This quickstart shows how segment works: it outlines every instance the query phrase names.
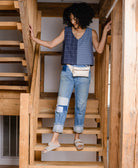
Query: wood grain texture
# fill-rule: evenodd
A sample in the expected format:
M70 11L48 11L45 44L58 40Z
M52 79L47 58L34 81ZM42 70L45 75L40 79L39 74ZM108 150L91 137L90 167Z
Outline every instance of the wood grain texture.
M111 58L111 78L110 101L110 124L109 129L110 127L109 134L109 138L110 136L109 143L109 168L119 168L120 164L120 124L121 112L120 114L121 108L121 78L122 54L122 1L118 1L118 2L115 7L112 14L112 31Z
M21 104L20 109L20 134L19 149L20 147L19 154L19 162L20 168L28 168L29 158L29 115L28 111L29 105L29 94L25 93L27 94L21 94L20 99Z
M122 140L121 149L122 149L121 153L122 157L121 162L121 168L131 168L129 167L137 168L138 166L138 93L138 41L138 35L136 31L136 21L135 14L136 0L123 0L123 14L124 12L123 19L123 49L122 70L122 105L121 109L122 115L121 131L122 135L121 140ZM127 24L128 22L129 20L129 24Z

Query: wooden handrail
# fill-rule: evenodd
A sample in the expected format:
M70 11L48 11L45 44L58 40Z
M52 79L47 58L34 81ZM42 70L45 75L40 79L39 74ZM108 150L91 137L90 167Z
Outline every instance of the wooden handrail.
M37 44L37 42L35 47L34 62L33 68L32 79L31 83L30 96L31 96L30 99L32 100L32 104L33 102L35 92L34 91L36 86L37 78L37 72L39 64L40 54L40 44ZM37 34L37 38L40 39L41 33L42 32L38 32Z

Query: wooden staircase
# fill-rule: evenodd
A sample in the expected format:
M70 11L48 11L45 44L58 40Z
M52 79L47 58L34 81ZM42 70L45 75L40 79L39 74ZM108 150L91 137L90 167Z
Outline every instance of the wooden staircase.
M30 113L30 133L33 132L30 136L30 164L27 166L30 168L39 168L43 167L50 168L58 168L62 167L69 168L89 168L87 167L94 168L104 168L104 163L101 161L99 161L100 157L100 155L102 159L103 153L103 145L102 140L103 134L100 126L100 122L101 118L99 112L99 101L94 97L96 96L89 97L87 104L87 106L85 118L85 123L84 127L83 136L87 137L89 135L95 135L97 138L97 144L89 144L85 143L85 147L84 148L81 152L88 152L90 156L92 151L93 152L97 155L97 161L94 162L90 161L89 162L83 161L83 158L81 158L81 161L62 161L62 157L60 161L42 161L42 152L45 148L47 145L47 143L43 143L42 138L43 135L48 136L53 133L52 132L52 127L54 123L55 111L56 105L56 101L57 97L49 96L48 97L42 98L39 99L39 111L34 114ZM75 156L81 151L77 151L73 143L73 141L69 142L71 143L61 143L61 146L52 152L75 152ZM72 96L70 103L68 112L66 120L70 122L74 120L74 104L75 100ZM74 134L73 129L73 124L70 126L66 126L66 121L63 133L64 136L68 135L69 136ZM43 126L42 122L43 118L48 120L53 119L50 126L44 127ZM89 118L89 123L91 123L95 122L96 124L88 126L87 122ZM96 119L98 119L98 123L97 124ZM50 152L46 154L47 156ZM33 117L34 121L32 119ZM22 148L21 151L23 150Z
M12 90L23 91L28 92L29 88L28 83L28 75L26 67L27 65L25 57L24 48L24 43L21 41L12 41L11 39L7 40L4 40L0 39L0 47L2 48L0 51L0 65L4 64L2 65L9 64L12 68L12 66L16 66L16 64L20 64L21 70L21 72L0 72L0 90ZM7 31L14 30L20 31L21 35L22 33L22 27L21 22L9 21L0 21L0 31L5 30L9 30ZM19 5L18 1L0 1L0 12L3 11L12 11L16 11L18 14L19 16ZM10 53L11 55L10 57L9 55ZM10 80L7 79L10 78ZM9 16L10 18L10 13Z
M63 161L62 158L58 161L43 161L42 156L42 152L48 143L42 141L43 136L47 136L52 133L53 121L52 121L50 126L43 126L43 120L54 120L56 105L57 96L45 96L43 99L40 95L40 47L37 43L36 46L29 38L27 33L29 28L29 24L33 25L34 31L37 38L40 38L41 26L41 14L38 10L37 5L37 1L33 0L22 0L16 1L0 1L0 11L16 11L21 18L21 22L17 22L13 21L9 22L0 22L0 30L16 30L22 32L24 43L21 41L11 41L11 39L6 41L0 40L0 47L7 47L12 49L8 50L0 50L0 53L4 55L0 59L0 64L8 63L9 64L17 63L27 68L27 72L9 72L11 73L4 72L0 72L0 78L5 77L3 78L12 77L21 78L24 80L10 81L0 81L0 90L5 91L9 90L14 91L23 91L28 93L21 93L18 99L18 105L20 105L19 116L20 114L20 135L19 166L21 168L62 168L60 167L69 168L107 168L107 138L106 127L107 123L106 100L107 77L108 67L107 55L106 51L104 57L97 57L99 60L98 68L101 67L101 69L96 76L96 81L98 81L96 87L96 94L89 97L86 112L85 119L87 124L87 120L95 122L96 126L90 125L84 125L84 129L83 136L87 137L94 134L97 139L97 143L92 144L86 143L84 148L81 152L77 151L72 141L66 143L61 143L61 147L58 148L53 152L58 154L58 152L73 152L76 157L78 153L80 154L85 152L91 156L91 153L94 152L96 156L96 161L93 162L91 161L86 162L83 157L76 161ZM74 118L74 97L72 97L70 103L69 110L67 116L67 121L72 121ZM65 126L63 133L66 137L67 135L71 136L74 134L73 129L73 122L70 126ZM8 95L8 99L12 99L11 107L16 107L17 104L11 95ZM4 56L11 53L12 54L26 54L20 57L18 56L8 57ZM28 80L30 83L30 89L28 89ZM19 48L17 50L13 50L13 47ZM7 102L7 97L3 100ZM46 154L47 156L50 152Z

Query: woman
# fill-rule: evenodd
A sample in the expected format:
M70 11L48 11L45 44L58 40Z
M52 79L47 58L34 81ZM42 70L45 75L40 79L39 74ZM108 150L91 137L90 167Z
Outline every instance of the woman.
M111 22L108 23L104 28L100 43L98 40L97 32L87 27L92 23L92 19L94 16L93 10L88 4L84 3L75 3L69 7L64 10L63 18L63 22L67 25L62 31L59 36L51 41L43 41L35 38L31 26L30 27L30 31L31 39L37 43L48 48L52 48L63 42L63 53L62 57L61 62L63 66L60 78L60 84L57 102L57 105L55 113L55 121L53 129L53 135L51 140L46 148L44 152L47 152L55 149L60 146L58 139L59 138L59 134L63 132L64 123L66 118L69 102L74 87L75 89L75 112L74 133L75 131L74 143L77 149L78 150L82 150L85 144L79 139L80 135L83 131L84 120L87 101L89 91L89 87L91 75L90 66L94 65L93 60L93 45L98 53L102 53L105 45L107 33L111 28Z

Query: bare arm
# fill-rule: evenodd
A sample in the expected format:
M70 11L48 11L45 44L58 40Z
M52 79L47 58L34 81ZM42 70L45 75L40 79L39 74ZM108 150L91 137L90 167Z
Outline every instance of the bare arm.
M98 38L98 36L95 30L92 30L92 39L94 47L99 54L101 54L103 52L106 41L107 32L111 29L111 21L108 23L107 24L104 28L101 40L99 43Z
M64 38L64 30L62 30L62 32L58 35L60 36L58 36L54 39L51 41L44 41L39 39L35 37L34 36L33 30L31 26L29 26L30 34L30 38L35 42L45 47L49 48L53 48L63 42Z

